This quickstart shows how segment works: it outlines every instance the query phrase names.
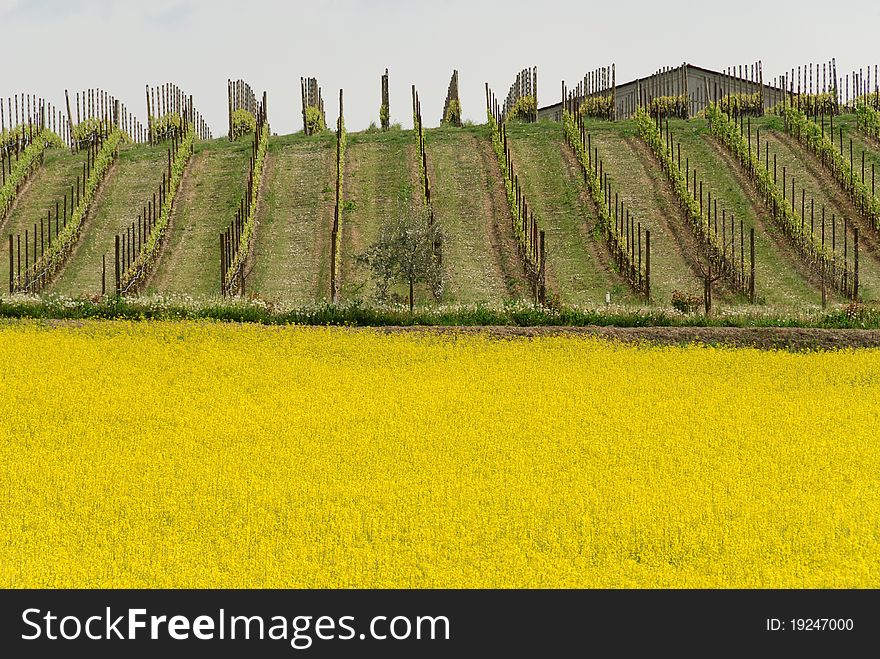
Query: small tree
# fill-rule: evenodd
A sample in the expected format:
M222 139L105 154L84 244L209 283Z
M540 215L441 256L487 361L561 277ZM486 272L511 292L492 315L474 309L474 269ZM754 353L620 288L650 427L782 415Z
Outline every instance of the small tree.
M436 222L431 222L427 210L421 205L411 204L401 208L392 221L383 224L377 241L365 252L358 256L358 261L368 265L377 281L377 297L381 302L387 299L389 286L394 282L409 286L409 308L412 315L414 307L414 286L419 283L430 284L435 295L442 293L442 271L439 255L443 235Z

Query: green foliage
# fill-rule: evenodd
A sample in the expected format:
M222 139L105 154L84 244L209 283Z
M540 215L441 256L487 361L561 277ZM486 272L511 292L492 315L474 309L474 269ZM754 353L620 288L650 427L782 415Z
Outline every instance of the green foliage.
M519 98L507 114L505 121L515 121L519 120L526 121L532 121L537 115L537 102L535 96L531 95L527 95Z
M240 137L255 132L257 124L256 117L250 112L244 109L236 109L232 115L232 139L236 140Z
M858 105L856 110L858 119L858 124L870 135L876 139L880 140L880 112L869 104L862 103Z
M434 247L443 241L443 235L437 223L432 222L426 208L411 204L402 208L393 220L383 224L376 242L366 251L357 257L357 261L368 266L377 280L377 299L381 302L387 301L389 285L396 283L409 285L409 308L412 313L414 306L414 288L416 284L423 283L430 285L436 296L442 294L442 268Z
M93 142L98 138L108 134L113 128L111 124L106 119L90 118L83 121L75 126L73 132L74 141L78 144L89 143Z
M307 134L312 135L324 132L327 129L324 115L317 106L306 106L306 120Z
M614 98L611 94L601 96L593 96L585 98L578 109L578 113L582 116L611 120L614 115Z
M690 190L685 175L675 163L673 154L667 149L663 136L654 121L641 107L635 115L635 120L640 136L655 154L672 185L673 189L693 228L705 246L712 262L721 264L725 275L731 278L735 286L738 281L736 275L740 268L727 257L722 240L719 235L711 230L708 217L704 219L700 211L700 205Z
M85 191L64 228L61 230L51 248L47 249L34 263L27 275L27 281L15 281L15 290L21 291L38 280L43 281L58 269L78 239L80 229L99 186L105 176L117 154L119 145L126 139L125 133L116 127L103 142L97 154L85 185Z
M773 109L773 113L783 117L787 108L792 105L796 108L799 107L801 111L808 115L834 115L839 114L839 105L836 91L833 90L829 92L817 94L804 94L796 95L789 101L777 104Z
M720 101L721 108L723 112L737 116L763 116L764 112L764 101L762 92L758 92L751 94L743 93L733 94L723 97Z
M672 296L672 305L674 309L686 314L691 314L696 312L704 303L703 297L682 291L674 290Z
M125 292L138 277L154 265L157 258L162 238L167 228L175 196L183 176L184 170L193 150L195 132L190 125L179 145L177 153L172 163L171 179L167 184L164 204L161 208L154 228L143 245L140 252L126 272L122 273L120 280L120 288Z
M253 175L253 192L251 202L248 208L242 231L238 249L234 258L228 267L225 284L227 289L231 289L243 263L247 258L254 229L256 213L258 202L258 195L268 147L270 131L268 123L264 123L260 133Z
M653 98L650 103L648 109L651 116L656 116L659 114L664 117L669 117L688 118L688 98L684 95L676 96L664 96Z
M50 146L63 147L63 142L59 137L47 129L39 133L34 139L19 155L0 190L0 218L4 217L16 195L19 188L33 171L39 166L42 161L43 152Z
M183 127L183 123L181 115L175 112L170 112L160 117L151 116L150 121L153 138L154 141L163 141L182 134Z
M771 216L799 250L816 264L817 268L833 274L838 266L832 258L831 250L822 246L813 235L803 229L801 220L786 201L783 193L774 181L772 172L767 169L754 151L750 150L748 143L738 123L723 113L717 104L710 104L706 110L710 130L740 161L751 175L768 206L775 211Z
M448 306L420 309L412 313L399 305L369 306L357 301L339 305L325 303L290 309L280 308L256 298L200 301L163 298L106 298L101 300L83 299L72 300L60 297L0 296L0 317L18 319L47 319L74 320L89 319L142 321L210 320L239 323L246 322L277 326L296 325L352 327L423 326L589 327L734 327L860 329L880 329L880 307L865 305L840 305L823 312L815 311L802 312L753 310L747 312L721 313L711 315L671 313L666 309L655 307L634 309L617 307L585 308L563 306L555 307L537 307L521 302L495 306ZM781 335L779 343L785 345L787 338Z
M783 114L786 130L816 154L854 201L857 207L876 228L880 222L880 201L872 195L870 185L862 182L860 175L850 166L850 162L836 149L829 134L823 132L820 126L811 120L807 115L793 107L787 107Z
M382 104L379 111L380 123L383 130L387 130L389 125L390 117L389 112L389 108L387 104Z
M442 123L445 125L460 127L461 125L461 110L460 101L457 99L451 99L448 105Z
M19 125L12 128L0 132L0 152L4 152L13 148L27 141L27 126Z

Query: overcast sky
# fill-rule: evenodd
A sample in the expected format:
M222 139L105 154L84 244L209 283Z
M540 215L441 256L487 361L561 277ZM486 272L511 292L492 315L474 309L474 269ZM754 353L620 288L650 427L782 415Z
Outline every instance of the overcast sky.
M378 120L381 73L390 68L391 121L411 125L410 84L418 85L426 125L438 124L452 69L459 68L464 118L485 121L483 84L487 81L502 98L520 68L538 65L540 106L559 101L561 80L577 81L586 70L615 62L620 83L684 61L711 69L763 60L766 80L797 64L824 61L836 56L840 72L880 61L875 32L880 22L880 2L858 0L835 5L808 1L752 1L699 3L676 0L633 2L435 0L311 0L302 3L261 0L0 0L0 96L32 91L63 107L64 90L98 86L119 97L143 119L145 114L144 85L173 81L189 92L216 135L226 132L226 79L242 77L258 92L268 91L270 124L281 134L301 130L299 76L316 76L323 89L329 123L335 121L338 89L345 89L347 127L357 131Z

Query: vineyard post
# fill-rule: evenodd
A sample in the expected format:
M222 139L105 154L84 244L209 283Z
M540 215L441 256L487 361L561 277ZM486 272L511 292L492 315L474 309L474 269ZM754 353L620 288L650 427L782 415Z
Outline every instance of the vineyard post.
M755 304L755 230L753 226L750 230L750 270L749 293L750 304Z
M233 108L232 87L232 83L231 79L228 79L227 93L228 95L228 137L229 141L233 141Z
M115 236L115 294L118 299L120 292L120 237L117 233Z
M545 255L545 232L542 228L539 233L539 256L540 260L539 273L539 300L542 307L546 306Z
M220 288L221 296L224 297L226 292L225 287L225 277L226 263L224 234L222 232L219 237L220 251Z
M14 277L13 260L13 235L9 233L9 291L11 295L13 292L13 281Z
M645 296L649 301L651 297L651 253L651 234L649 229L646 229L645 258Z
M853 283L853 299L854 301L858 300L859 286L859 231L857 227L854 230L853 246L854 250L854 260Z
M67 109L68 118L69 138L69 145L73 150L73 138L74 132L73 127L73 123L70 106L69 95L68 91L69 90L65 89L65 97Z
M106 254L102 254L102 265L101 288L101 294L103 298L106 293Z
M146 98L148 127L148 142L150 146L153 146L153 121L150 97L150 90L149 85L146 85Z

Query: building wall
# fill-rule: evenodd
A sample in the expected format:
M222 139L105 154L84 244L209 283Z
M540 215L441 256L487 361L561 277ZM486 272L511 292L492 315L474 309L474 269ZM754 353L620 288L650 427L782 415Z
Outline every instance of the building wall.
M688 95L690 116L694 116L704 109L710 101L721 98L726 94L748 94L761 92L762 86L742 78L727 76L719 72L710 71L687 65L686 70L681 66L649 77L618 86L615 91L617 119L630 118L639 105L638 101L640 93L645 103L656 97L667 96ZM783 100L783 90L764 84L764 108L768 110ZM539 109L538 120L562 121L562 103Z

